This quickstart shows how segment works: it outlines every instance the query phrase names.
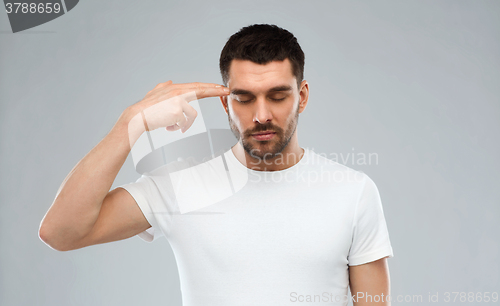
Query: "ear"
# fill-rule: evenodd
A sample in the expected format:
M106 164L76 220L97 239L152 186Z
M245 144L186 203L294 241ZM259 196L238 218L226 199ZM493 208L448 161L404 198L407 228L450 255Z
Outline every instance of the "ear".
M309 90L308 82L305 80L304 79L301 83L301 85L299 91L300 100L299 101L299 113L301 113L306 107L308 102Z
M228 113L228 107L227 100L227 96L220 96L220 99L223 107L226 113L227 115Z

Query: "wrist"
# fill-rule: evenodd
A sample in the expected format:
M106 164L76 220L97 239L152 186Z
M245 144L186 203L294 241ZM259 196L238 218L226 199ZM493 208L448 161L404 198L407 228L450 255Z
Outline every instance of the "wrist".
M144 124L142 119L141 110L133 105L126 108L122 113L113 128L113 132L114 131L126 138L129 143L131 149L137 140L145 130Z

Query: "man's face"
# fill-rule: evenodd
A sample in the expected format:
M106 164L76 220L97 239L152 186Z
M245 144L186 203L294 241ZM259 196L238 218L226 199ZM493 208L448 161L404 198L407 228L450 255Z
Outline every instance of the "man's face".
M285 149L294 135L298 121L298 114L305 108L304 97L307 102L307 89L298 90L296 79L292 72L291 62L287 59L283 61L274 61L264 65L257 64L247 60L233 60L230 67L228 85L231 91L231 96L221 99L229 118L229 123L232 131L248 154L255 158L266 159L275 157ZM307 81L301 82L307 87Z

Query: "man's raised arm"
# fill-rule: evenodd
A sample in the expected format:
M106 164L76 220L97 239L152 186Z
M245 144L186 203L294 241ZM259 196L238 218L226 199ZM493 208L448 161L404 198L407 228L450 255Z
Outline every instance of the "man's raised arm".
M110 189L119 171L123 165L133 145L145 129L152 130L163 127L170 131L180 129L183 133L191 126L198 112L187 102L197 99L228 95L229 91L221 85L208 83L196 83L174 84L169 81L159 84L145 96L143 100L127 108L121 115L111 130L70 172L61 185L51 206L42 220L39 229L39 237L49 246L60 251L72 250L94 244L119 240L134 236L150 227L148 222L130 194L122 188ZM157 114L146 122L143 111L152 106L158 106L161 102L166 114Z

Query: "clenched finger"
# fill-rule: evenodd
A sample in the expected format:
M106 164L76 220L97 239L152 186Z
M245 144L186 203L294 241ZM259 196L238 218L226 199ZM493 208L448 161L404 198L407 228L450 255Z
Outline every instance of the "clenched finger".
M183 133L190 128L194 121L197 116L197 112L192 106L187 103L183 103L185 104L182 104L182 109L184 113L186 116L187 121L185 126L183 126L181 132Z
M183 113L177 116L176 116L174 120L175 124L167 127L165 128L169 131L173 131L177 130L181 128L185 130L185 126L187 125L188 121L184 114Z

